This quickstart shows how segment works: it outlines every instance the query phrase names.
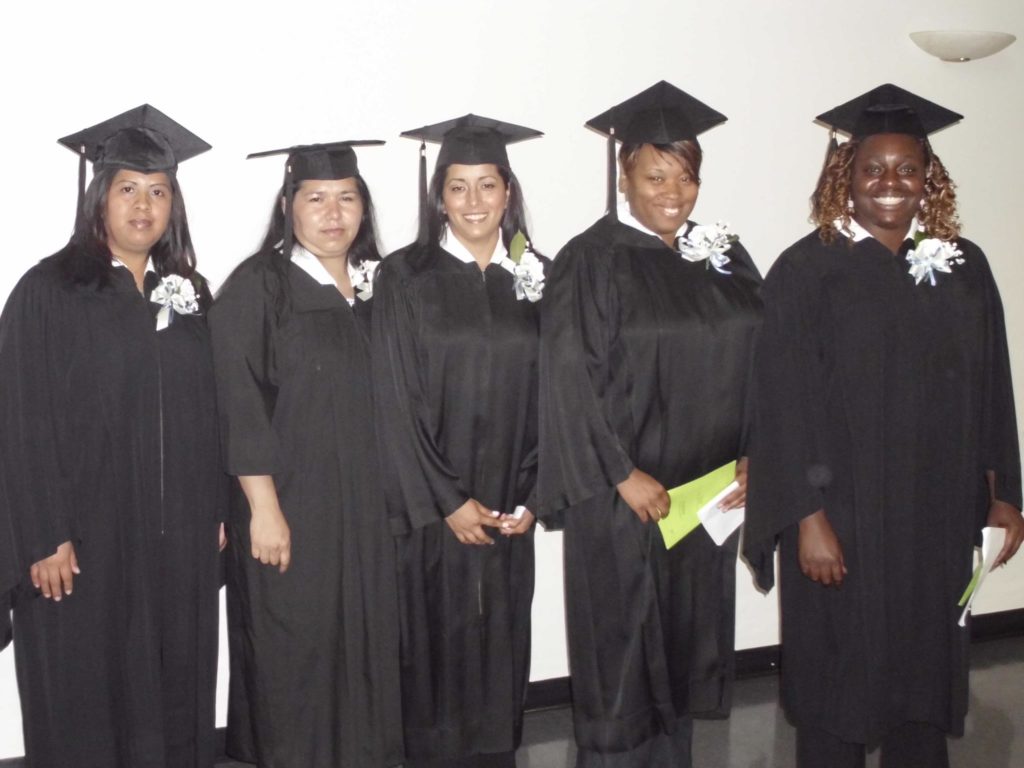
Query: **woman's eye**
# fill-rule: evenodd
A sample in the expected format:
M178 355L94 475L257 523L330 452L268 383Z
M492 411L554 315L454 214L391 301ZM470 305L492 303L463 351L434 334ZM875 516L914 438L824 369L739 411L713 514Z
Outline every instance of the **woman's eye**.
M917 168L913 166L904 166L899 169L899 174L905 176L911 176L917 174Z
M350 204L355 203L357 199L355 195L348 194L350 195L343 195L341 199L343 203L347 203Z
M449 191L456 194L460 193L464 191L464 187L460 185L453 185L449 187Z
M652 183L658 184L665 180L660 176L651 175L653 176L648 176L648 181Z

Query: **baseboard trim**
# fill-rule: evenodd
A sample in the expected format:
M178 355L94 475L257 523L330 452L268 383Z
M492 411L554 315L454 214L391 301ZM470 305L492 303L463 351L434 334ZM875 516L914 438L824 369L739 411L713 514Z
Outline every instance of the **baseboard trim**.
M971 642L976 643L1024 635L1024 608L973 616L971 620ZM736 679L745 679L779 673L781 666L781 653L779 644L740 650L736 654ZM566 706L571 703L571 684L568 676L531 682L528 688L526 703L527 712Z
M973 643L977 643L1024 635L1024 608L980 615L972 617L971 635ZM526 702L526 711L537 711L567 706L571 703L571 685L569 677L559 677L531 682L528 687ZM778 673L781 666L779 645L774 645L741 650L736 653L736 679L744 679ZM14 758L0 759L0 768L24 768L24 758ZM220 728L218 734L219 752L223 758L224 729Z

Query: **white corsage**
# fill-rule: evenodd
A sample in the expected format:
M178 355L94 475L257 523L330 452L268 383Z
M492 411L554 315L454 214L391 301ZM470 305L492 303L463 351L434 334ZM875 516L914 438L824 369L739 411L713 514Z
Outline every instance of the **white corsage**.
M356 267L350 269L350 277L352 285L358 299L363 301L367 301L371 299L373 295L373 282L376 272L380 265L380 260L365 260Z
M919 240L915 239L915 247L907 253L906 260L910 264L909 273L915 280L915 286L927 279L931 286L936 286L936 272L951 273L951 266L964 263L962 253L955 242L945 241L935 238L923 238Z
M522 232L517 232L510 244L508 257L502 259L501 264L504 268L511 272L514 278L514 287L517 300L526 299L532 303L539 301L542 297L545 279L543 264L530 248L529 244Z
M195 289L192 281L179 275L172 274L163 277L160 283L150 294L150 301L161 306L156 317L156 330L160 331L168 327L172 319L171 311L181 315L198 314L199 306Z
M723 222L717 222L712 225L694 225L687 234L678 238L676 243L677 249L686 260L693 262L704 260L718 272L724 274L731 274L726 265L732 260L726 254L731 247L732 243L738 240L738 236L728 230L728 225Z

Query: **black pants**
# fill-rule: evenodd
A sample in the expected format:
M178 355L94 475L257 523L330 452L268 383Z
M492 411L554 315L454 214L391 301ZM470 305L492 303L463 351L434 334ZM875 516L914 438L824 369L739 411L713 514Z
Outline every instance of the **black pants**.
M909 722L901 725L889 732L881 741L880 768L950 768L946 737L942 730L929 724ZM866 751L864 744L843 741L837 737L820 729L808 728L797 728L797 768L864 768Z

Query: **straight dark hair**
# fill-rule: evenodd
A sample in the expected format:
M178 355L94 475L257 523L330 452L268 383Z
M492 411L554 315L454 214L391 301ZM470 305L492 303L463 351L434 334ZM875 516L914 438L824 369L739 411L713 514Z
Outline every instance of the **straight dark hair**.
M84 194L82 214L68 243L55 255L63 276L72 284L106 287L110 283L113 255L107 243L105 213L109 193L115 177L120 169L111 167L98 169ZM168 225L162 236L150 251L153 266L160 277L173 274L188 278L195 274L196 258L190 235L183 196L174 172L167 172L171 193L171 209Z

